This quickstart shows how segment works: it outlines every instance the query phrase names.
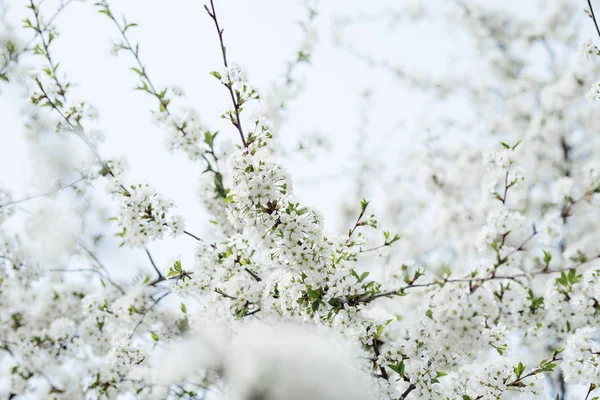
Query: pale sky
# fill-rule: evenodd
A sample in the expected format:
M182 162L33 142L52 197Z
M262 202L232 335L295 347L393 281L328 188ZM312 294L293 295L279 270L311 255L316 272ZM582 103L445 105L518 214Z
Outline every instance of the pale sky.
M454 29L448 37L447 25L438 19L410 22L408 17L417 14L419 1L396 1L325 0L316 2L318 42L310 65L299 70L305 78L306 89L298 99L290 104L290 118L276 134L284 147L290 149L309 134L320 133L331 143L330 149L318 151L315 157L285 155L280 160L291 172L299 200L322 211L326 221L326 229L340 231L340 209L343 201L356 201L351 185L358 166L357 157L368 160L375 175L380 171L415 167L402 158L403 153L422 144L428 123L438 115L466 113L458 104L434 101L431 96L407 88L388 72L370 67L336 46L336 22L345 18L365 18L365 22L346 30L344 39L362 54L436 76L453 71L464 74L470 67L471 54L460 31ZM105 159L128 156L131 178L150 181L161 194L173 199L186 220L188 230L202 235L207 219L195 193L201 166L190 161L181 153L169 154L164 147L164 133L153 124L150 110L156 109L156 100L134 89L137 75L128 68L136 66L129 53L123 52L117 57L110 56L111 40L120 36L112 22L87 1L69 5L56 20L61 35L53 45L53 55L71 82L78 84L70 96L96 106L99 112L98 128L107 136L99 151ZM115 15L126 14L128 22L137 22L140 26L130 31L133 40L139 40L141 57L155 86L176 85L183 88L186 95L179 104L193 106L209 129L222 131L218 140L238 140L235 129L218 117L229 105L227 93L209 72L221 69L221 56L215 29L203 8L203 2L194 0L129 0L110 2ZM303 36L297 22L305 16L300 0L216 0L215 5L223 28L230 61L247 68L250 83L265 94L273 82L281 81L288 60L293 59ZM2 85L0 100L0 182L12 189L16 199L37 193L20 114L26 101L19 97L17 87ZM194 243L179 239L153 243L151 247L161 264L174 255L192 256ZM18 27L27 10L21 0L4 0L9 7L5 20ZM386 191L374 183L361 194L370 199L374 211L382 205ZM51 15L59 0L46 0L43 5L46 15ZM363 129L365 138L357 148L361 119L368 117ZM367 90L373 93L368 109L360 97ZM32 32L20 29L23 40L28 41ZM38 59L27 57L21 61L32 66ZM435 9L443 2L435 1L426 5ZM120 250L113 256L121 258L126 250ZM389 18L398 9L400 18Z

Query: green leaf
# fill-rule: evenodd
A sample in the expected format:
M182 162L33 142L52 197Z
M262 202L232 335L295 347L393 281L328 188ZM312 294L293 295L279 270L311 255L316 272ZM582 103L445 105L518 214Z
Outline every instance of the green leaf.
M0 79L4 80L5 82L9 82L9 78L7 77L6 73L1 73L0 75Z
M101 9L98 12L105 14L110 17L112 18L112 15L109 9L105 8Z
M317 312L319 308L321 302L319 301L321 300L316 300L312 303L312 307L311 308L313 312Z
M387 366L403 378L405 371L405 365L403 359L395 364L387 364Z
M512 147L507 144L508 143L503 142L500 142L500 143L505 149L509 149Z
M556 282L561 285L566 286L568 285L568 279L566 274L564 273L566 272L561 272L561 274L560 278L556 278Z
M518 379L519 379L525 370L525 366L521 363L523 362L519 362L518 365L513 368L513 370Z
M577 273L575 269L570 269L572 270L569 270L567 277L569 283L572 284L578 283L582 275L577 275Z
M361 211L364 213L367 208L370 202L363 198L360 203L361 207Z
M550 372L554 371L554 368L558 365L555 363L548 363L550 364L546 364L542 369L543 372Z
M438 378L448 375L446 374L448 373L436 371L436 377L433 378L431 382L434 383L439 383L439 379Z
M552 258L551 252L543 251L544 256L543 260L546 266L548 266Z
M182 274L183 272L182 265L180 260L178 260L174 262L174 264L169 270L166 277L168 279L172 277L178 276Z
M204 134L204 142L209 146L212 148L213 142L213 137L210 132L211 131L206 131Z
M152 339L155 341L158 341L159 340L159 336L154 332L151 332Z
M321 294L320 290L313 290L310 285L307 285L306 287L308 296L313 299L319 299L322 297Z
M214 71L210 72L211 75L220 80L222 79L222 77L220 73L216 71Z

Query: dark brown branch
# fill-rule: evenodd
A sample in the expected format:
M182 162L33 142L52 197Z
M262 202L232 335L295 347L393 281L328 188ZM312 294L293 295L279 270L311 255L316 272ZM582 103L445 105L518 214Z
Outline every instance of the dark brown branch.
M378 339L374 338L376 339L373 339L373 349L376 357L375 359L375 363L377 363L380 353L378 342ZM389 376L384 366L379 366L379 369L381 373L381 377L385 379L385 380L389 380Z
M202 239L195 235L189 232L190 231L183 230L183 233L193 238L198 241L202 241Z
M406 399L409 394L415 389L416 389L416 385L412 383L408 386L408 387L402 394L399 399L399 400L403 400Z
M248 268L244 268L244 269L252 278L258 282L262 281L262 279L255 273L249 269Z
M593 383L591 384L590 385L588 391L584 400L588 400L589 397L592 391L596 389L596 385Z
M147 255L152 266L158 275L158 276L154 281L149 284L152 286L167 279L164 276L160 271L156 265L151 254L147 248L144 248L145 251Z
M590 9L591 17L593 21L597 32L600 38L600 29L597 22L592 5L591 0L589 0L587 1Z

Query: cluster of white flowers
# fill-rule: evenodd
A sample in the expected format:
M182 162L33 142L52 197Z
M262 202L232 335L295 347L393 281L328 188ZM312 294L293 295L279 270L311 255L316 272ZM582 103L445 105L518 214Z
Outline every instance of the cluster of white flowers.
M569 338L566 342L566 347L564 353L564 366L563 368L566 380L573 383L586 385L590 383L594 383L600 381L600 338L597 327L578 328Z
M591 39L586 40L581 42L579 49L579 56L581 61L588 61L592 60L596 56L600 56L600 49L593 43Z
M176 236L182 233L184 228L184 223L183 218L179 215L171 215L171 211L175 206L171 200L166 199L156 192L154 188L147 183L137 183L129 185L126 189L126 192L117 194L122 198L119 209L117 220L122 230L119 234L123 239L125 243L133 247L138 247L143 246L150 241L163 238L166 232L172 236Z
M201 177L198 183L197 195L203 207L210 215L212 219L211 220L222 232L229 236L234 234L235 230L227 217L227 203L224 201L226 197L227 193L222 181L223 177L220 173L212 174L205 173Z
M187 155L190 160L196 161L201 159L206 150L202 146L207 130L201 122L197 111L191 108L186 108L181 115L162 113L155 114L157 124L166 131L165 141L165 145L169 152L173 152L177 150L181 150Z
M212 73L228 91L233 103L223 114L241 144L225 151L214 149L217 134L202 125L196 111L177 111L164 92L156 92L144 70L139 72L145 90L160 100L158 123L167 132L166 149L182 151L205 168L198 193L213 225L210 241L184 231L183 218L174 213L175 205L148 184L128 181L123 160L103 161L82 122L96 118L93 108L81 102L66 102L68 86L54 70L32 76L32 104L56 114L43 131L51 136L74 131L96 158L83 160L76 170L95 184L103 175L118 206L117 217L123 246L138 248L169 235L188 234L198 245L193 262L177 257L160 270L146 248L155 278L113 279L94 246L105 235L88 232L90 196L75 197L67 213L58 207L66 198L51 191L31 214L22 236L3 229L0 235L0 397L112 399L116 398L183 399L216 398L240 399L496 399L521 396L543 397L543 377L560 368L565 384L584 384L594 391L600 380L598 323L600 314L599 227L600 166L595 156L594 116L580 107L581 89L594 75L579 68L553 64L552 78L530 74L525 50L547 38L546 46L566 42L574 10L565 0L545 11L534 25L479 6L451 5L450 21L462 20L485 57L487 82L473 84L465 101L475 102L481 121L462 126L478 132L481 127L513 137L515 144L473 145L438 142L414 160L426 160L426 169L406 171L413 180L387 195L399 226L407 232L407 241L380 229L366 199L359 203L348 231L341 235L325 233L322 215L296 197L290 176L276 154L271 124L260 118L249 124L240 118L246 102L260 98L237 65ZM15 215L8 192L0 191L0 224ZM587 59L600 52L589 41L581 49ZM100 2L101 11L119 24L105 0ZM444 83L437 88L446 96L459 89ZM40 56L54 66L45 41ZM309 31L303 57L312 51ZM397 193L406 207L392 207ZM501 99L503 114L492 108ZM212 1L208 14L217 22ZM36 4L30 8L38 19Z
M600 81L599 81L592 84L589 90L586 94L586 98L590 104L590 105L595 106L598 100L600 100Z
M290 195L291 182L287 173L277 164L268 158L267 142L260 136L250 147L232 156L231 167L232 188L229 194L233 205L230 216L236 227L252 226L268 247L271 255L281 264L295 270L310 269L319 270L324 268L323 239L321 229L321 216L313 210L299 206Z

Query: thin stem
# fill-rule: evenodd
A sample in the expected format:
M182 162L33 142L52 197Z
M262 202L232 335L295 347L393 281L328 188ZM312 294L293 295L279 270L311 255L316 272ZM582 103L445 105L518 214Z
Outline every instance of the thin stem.
M154 286L159 283L168 279L161 273L153 259L152 255L151 254L147 248L144 248L145 251L149 259L151 264L158 275L156 279L149 283L150 286Z
M57 112L61 117L69 126L72 130L88 147L92 152L98 161L110 175L114 178L116 177L106 162L102 158L91 142L87 138L80 128L74 125L70 120L55 103L48 95L43 86L41 81L37 80L37 84L51 108ZM123 190L126 195L130 195L129 191L122 185L120 185L121 189Z
M79 269L51 269L48 271L55 272L89 272L97 274L103 279L107 281L117 289L122 293L120 294L125 294L125 291L109 277L101 273L99 270L91 268L81 268Z
M246 314L246 316L251 316L256 314L262 310L259 308L257 309L252 311Z
M584 400L588 400L589 397L592 392L592 391L596 389L596 385L592 383L591 383L589 387L588 391Z
M509 187L508 184L508 178L509 172L507 171L505 175L505 184L504 193L502 199L501 198L502 204L504 204L506 203L507 192Z
M195 235L185 230L183 230L183 233L193 238L198 241L202 241L202 239Z
M137 323L129 337L129 339L131 339L140 325L142 324L147 314L163 299L171 293L167 292L162 295L156 299L150 307L146 310L143 312L142 317L138 323Z
M362 249L358 252L360 253L366 253L376 251L382 248L386 247L390 245L390 244L386 242L382 244L371 248L365 249L364 250Z
M61 186L56 189L43 193L31 196L17 200L12 201L2 204L0 204L0 208L5 207L11 205L22 203L36 198L48 196L53 194L64 189L75 186L78 183L89 178L88 176L83 176L72 183L65 185Z
M248 268L244 268L244 269L252 278L258 282L262 281L262 279L255 273L249 269Z
M98 266L104 270L106 274L108 274L108 270L107 269L100 261L96 255L96 254L91 251L83 241L78 239L78 243L81 248L95 261Z
M373 350L375 354L376 358L375 362L377 363L380 353L379 346L377 342L377 339L373 339ZM384 366L382 364L379 368L381 375L381 377L388 381L389 381L389 376Z
M352 306L361 303L368 303L378 298L396 296L402 296L406 295L405 291L410 289L421 288L426 288L438 285L443 286L448 283L457 283L466 282L470 284L475 283L480 284L484 282L495 280L511 280L519 282L518 278L527 277L526 272L513 275L490 275L486 277L470 277L450 279L444 279L440 281L436 281L424 283L410 283L400 288L358 298L342 300ZM600 258L600 254L588 260L570 266L551 269L543 269L532 273L533 276L542 275L560 272L566 272L577 268L596 259ZM473 289L478 288L476 285Z
M161 273L153 259L152 255L151 254L147 248L144 248L145 251L148 257L151 264L161 280L165 280L165 278L163 274Z
M56 71L58 66L50 55L50 51L49 49L52 39L52 33L51 31L48 40L43 33L44 31L48 29L49 25L47 23L42 29L42 22L40 18L40 13L38 7L35 5L34 0L30 0L30 5L35 17L36 22L36 26L33 27L34 30L39 33L44 51L44 55L47 60L51 70L52 71L51 76L52 79L56 84L59 90L58 93L66 104L66 88L61 82L56 75ZM65 85L68 87L68 84Z
M600 38L600 29L597 22L592 5L591 0L587 0L590 10L591 16L595 26L597 32Z
M229 92L232 102L234 109L236 121L232 123L237 129L244 147L248 147L243 130L240 117L240 105L236 98L233 88L231 84L227 83L228 84L224 84L227 88ZM229 68L227 58L226 49L223 38L223 29L220 28L215 9L213 0L210 0L211 11L205 6L207 12L214 22L218 35L220 44L223 61L225 68Z
M545 367L552 363L556 361L561 361L562 359L557 357L555 353L552 358L539 367L534 369L528 373L524 375L519 377L513 381L509 383L506 384L507 387L517 387L522 384L520 383L524 380L529 377L536 375L545 371Z
M416 385L412 383L408 386L408 387L402 394L399 399L399 400L403 400L407 398L407 397L412 391L416 389Z
M2 343L8 345L12 345L17 346L18 344L18 343L5 340L1 338L0 339L0 343Z
M354 233L360 224L361 220L365 213L366 209L366 207L361 207L361 211L352 229L349 230L348 238L347 239L345 243L345 245L346 247L349 243Z
M26 52L30 50L32 45L38 37L44 32L46 32L47 28L59 15L65 8L75 0L68 0L60 6L55 13L51 16L46 25L46 28L42 29L42 32L35 31L34 36L26 43L24 47L17 51L11 54L4 65L0 69L0 75L4 74L12 62L16 62L21 55Z
M105 14L111 19L123 38L125 45L122 47L129 52L133 57L139 69L137 71L141 78L147 82L148 87L139 87L154 96L160 102L161 108L169 117L173 114L169 108L170 101L165 96L166 91L159 93L149 76L146 68L140 57L138 44L134 47L131 43L127 34L128 25L123 25L117 21L107 2L103 0L100 4L106 10ZM208 167L215 175L217 184L221 187L223 186L222 177L220 173L217 158L211 148L210 152L215 160L214 167L203 152L201 155ZM186 128L186 122L180 125L172 121L175 127L184 137L188 135L188 131Z

